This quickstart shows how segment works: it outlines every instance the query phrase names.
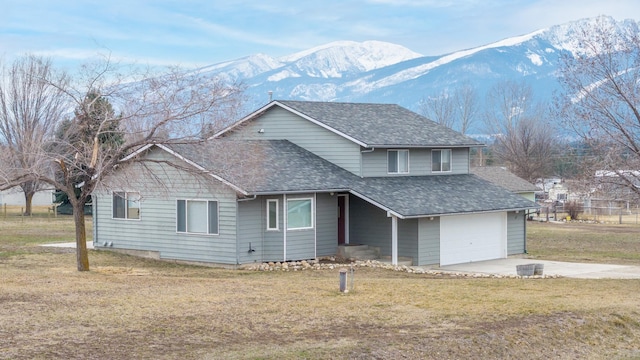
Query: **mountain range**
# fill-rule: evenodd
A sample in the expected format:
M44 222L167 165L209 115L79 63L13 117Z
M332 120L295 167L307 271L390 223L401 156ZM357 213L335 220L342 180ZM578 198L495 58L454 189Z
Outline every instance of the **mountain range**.
M505 39L486 45L437 56L425 56L399 45L377 41L354 42L350 41L334 42L283 57L275 58L265 54L258 54L201 68L198 72L209 73L230 81L240 81L247 85L248 107L254 109L266 103L271 99L358 102L394 103L418 112L420 101L429 96L436 96L444 91L450 91L463 84L472 85L481 101L494 84L507 80L523 81L530 85L537 99L550 101L555 91L560 89L558 78L558 64L562 54L574 55L578 49L576 35L580 28L597 19L591 18L568 23ZM617 30L630 26L637 31L639 23L633 20L616 21L612 18L604 16L598 19L603 20Z

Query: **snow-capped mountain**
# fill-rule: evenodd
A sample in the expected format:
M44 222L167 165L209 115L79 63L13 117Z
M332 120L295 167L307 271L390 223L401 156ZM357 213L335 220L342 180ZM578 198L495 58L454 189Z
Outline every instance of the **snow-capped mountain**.
M506 80L523 80L531 85L536 96L542 100L550 100L555 90L559 89L557 69L559 59L562 54L575 54L578 48L576 34L582 26L594 21L605 21L613 31L633 30L638 33L638 22L631 20L617 21L609 17L601 17L597 19L585 19L498 41L490 44L439 56L424 56L399 45L376 41L357 42L347 41L335 42L279 58L259 54L202 68L198 71L210 72L226 79L243 81L248 87L249 108L255 108L267 102L271 92L273 99L290 99L324 101L340 101L396 103L416 111L420 100L464 84L472 85L481 99L494 84Z

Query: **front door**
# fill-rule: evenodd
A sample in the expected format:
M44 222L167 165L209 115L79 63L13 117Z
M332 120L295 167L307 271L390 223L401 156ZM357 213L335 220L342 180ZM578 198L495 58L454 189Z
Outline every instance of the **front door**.
M346 195L339 195L337 199L338 199L338 245L345 244L346 237L345 233L346 221Z

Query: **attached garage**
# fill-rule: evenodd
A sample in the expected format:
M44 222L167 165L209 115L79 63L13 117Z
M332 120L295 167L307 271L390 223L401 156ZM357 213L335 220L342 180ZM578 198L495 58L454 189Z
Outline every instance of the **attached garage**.
M440 218L440 266L462 263L504 258L507 256L506 226L507 222L507 212L501 212L464 215L444 216Z

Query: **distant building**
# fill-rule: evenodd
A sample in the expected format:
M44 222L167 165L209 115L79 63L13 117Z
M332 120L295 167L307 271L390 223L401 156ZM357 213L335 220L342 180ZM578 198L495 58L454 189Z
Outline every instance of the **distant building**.
M540 190L537 186L519 177L512 173L504 167L498 166L484 166L480 167L472 167L471 172L476 175L523 197L531 201L535 201L535 192Z
M22 190L18 186L7 190L0 191L0 205L19 206L25 206L25 196ZM33 198L32 202L32 206L47 206L52 205L53 201L53 196L54 190L50 189L37 191Z

